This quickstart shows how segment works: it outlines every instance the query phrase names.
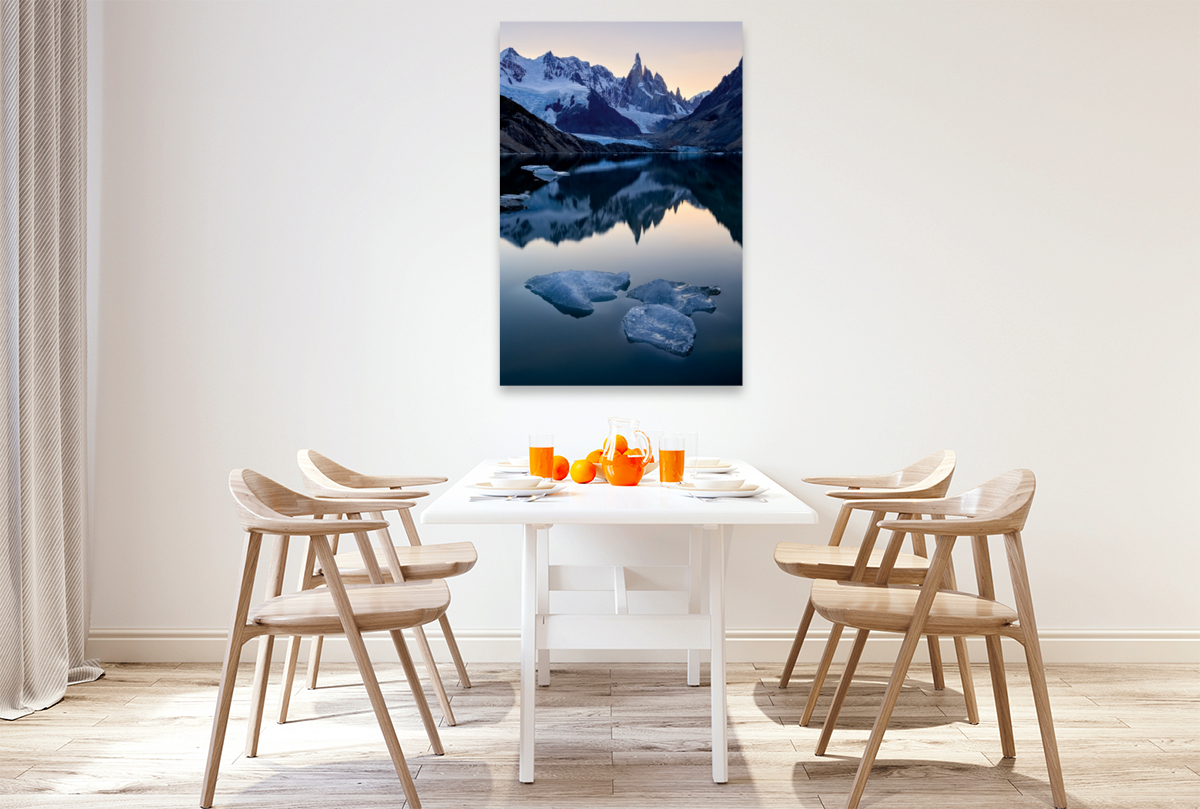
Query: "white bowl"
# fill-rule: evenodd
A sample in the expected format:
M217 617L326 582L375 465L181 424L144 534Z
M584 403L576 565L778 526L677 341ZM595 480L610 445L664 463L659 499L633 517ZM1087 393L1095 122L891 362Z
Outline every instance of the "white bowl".
M733 478L728 476L710 477L697 476L692 479L691 483L695 488L703 490L733 490L741 488L744 482L743 478Z
M508 460L509 464L515 466L528 466L529 462L529 456L519 457L513 456L515 457L509 457Z
M721 458L717 457L697 457L695 461L695 465L697 468L714 467L721 465Z
M542 483L543 478L534 476L515 476L504 479L502 484L504 488L530 489L535 488Z

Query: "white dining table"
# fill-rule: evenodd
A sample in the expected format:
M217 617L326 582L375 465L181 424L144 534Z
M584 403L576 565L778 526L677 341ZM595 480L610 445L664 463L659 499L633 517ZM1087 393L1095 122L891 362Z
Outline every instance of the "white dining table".
M548 684L548 652L552 649L687 649L689 685L699 685L700 651L711 651L710 671L713 781L724 784L728 779L728 753L725 654L725 572L735 525L810 524L818 520L814 510L748 463L733 459L739 478L768 487L761 499L731 498L699 500L660 483L653 471L637 486L615 486L600 482L577 484L567 480L563 490L536 500L479 499L478 483L495 480L496 462L484 461L430 503L420 516L423 524L511 524L523 526L521 606L521 655L519 781L534 782L535 687ZM622 613L620 567L615 581L618 609L611 615L551 614L549 606L549 531L555 525L655 525L690 526L689 613L660 615ZM703 605L701 571L708 564L708 605Z

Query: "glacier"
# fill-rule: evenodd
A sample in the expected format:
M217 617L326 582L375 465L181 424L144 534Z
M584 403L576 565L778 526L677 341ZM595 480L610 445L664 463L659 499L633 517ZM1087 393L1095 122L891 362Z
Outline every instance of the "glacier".
M627 289L630 282L630 274L626 272L613 273L609 272L568 270L534 277L527 280L525 286L564 313L580 319L594 312L593 302L614 300L617 296L617 291Z
M627 296L641 301L645 304L665 305L688 317L696 312L715 312L716 304L712 301L711 296L719 293L719 287L700 287L681 282L670 281L663 279L657 279L627 291Z
M696 330L695 324L691 318L670 307L659 304L648 304L630 309L621 322L628 342L642 342L681 357L687 357L693 349Z

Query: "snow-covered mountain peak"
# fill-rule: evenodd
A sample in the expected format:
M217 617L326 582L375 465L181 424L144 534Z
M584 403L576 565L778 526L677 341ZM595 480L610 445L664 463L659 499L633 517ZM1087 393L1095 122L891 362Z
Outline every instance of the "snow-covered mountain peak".
M697 102L685 100L679 90L671 92L661 74L651 71L636 52L633 66L625 77L619 78L603 65L593 65L574 56L556 56L550 50L536 58L525 58L509 46L500 53L500 91L546 122L558 126L560 113L573 106L585 110L595 105L590 95L593 91L603 104L633 122L642 133L654 132L666 124L689 114ZM586 129L563 130L589 134L619 134L616 132L599 132ZM580 126L578 113L567 116L573 126ZM598 114L612 122L614 120L601 110Z

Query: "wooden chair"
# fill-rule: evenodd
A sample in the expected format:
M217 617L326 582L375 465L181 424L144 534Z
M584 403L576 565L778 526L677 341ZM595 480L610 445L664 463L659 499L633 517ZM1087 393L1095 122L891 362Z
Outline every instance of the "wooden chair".
M873 513L862 543L857 547L840 546L853 510L866 508L861 502L886 496L894 500L939 497L946 495L956 464L954 451L945 450L933 453L905 468L885 475L805 478L805 482L820 485L846 487L826 494L843 501L828 546L793 543L778 543L774 557L777 565L789 574L816 580L854 581L875 580L882 554L870 550L878 533L878 524L887 514L883 512ZM923 535L913 534L914 554L899 554L894 566L893 582L920 584L929 564ZM834 624L812 684L800 723L806 727L810 722L840 639L842 626ZM978 711L965 641L959 638L954 641L969 723L978 724ZM814 614L811 598L807 602L798 630L781 675L779 687L786 688ZM939 639L931 636L928 644L935 689L941 690L945 687ZM948 585L953 587L953 566L947 571Z
M386 523L374 520L325 520L320 517L370 511L389 505L389 500L320 500L304 496L248 469L230 473L230 487L240 522L249 535L238 599L227 643L202 788L200 807L212 807L218 770L230 711L240 652L244 644L257 637L263 638L252 692L246 756L255 757L262 715L270 651L274 635L345 633L409 806L421 806L362 637L363 632L389 630L410 683L416 682L416 671L399 630L434 621L445 612L451 597L444 582L434 581L411 585L368 585L347 589L334 561L328 536L353 533L366 565L378 569L366 532L381 529ZM289 537L308 536L316 556L329 572L324 589L281 595ZM252 608L250 604L264 535L276 540L270 547L268 599ZM435 725L419 685L413 692L428 731ZM435 752L441 753L440 743L435 743Z
M928 531L932 523L919 519L885 520L880 526L894 532L881 560L875 583L816 581L811 596L816 612L831 621L859 630L829 713L815 753L823 756L867 638L871 630L905 633L885 695L845 808L856 809L922 634L947 634L985 637L1004 758L1016 757L1000 638L1011 637L1024 646L1055 808L1066 809L1066 799L1021 536L1035 490L1035 478L1029 470L1014 470L956 497L920 501L880 500L866 505L874 510L929 515L941 521L936 523L936 548L921 586L893 583L890 578L905 533ZM979 595L938 589L949 566L955 539L971 536ZM1016 606L1014 610L996 601L987 538L1003 534Z
M391 505L372 514L372 519L383 520L382 510L397 510L409 544L395 546L385 525L380 532L381 544L387 565L381 571L383 582L440 580L460 575L472 569L477 561L476 550L472 542L447 543L430 546L422 546L409 509L413 504L409 500L429 494L402 487L431 485L445 482L447 478L436 476L374 476L357 473L312 450L300 450L297 457L308 495L321 498L372 498L389 501ZM453 726L456 722L451 705L423 628L416 626L413 633L447 724ZM279 713L279 723L286 722L299 653L300 637L289 639ZM370 574L358 552L338 553L334 542L335 559L343 581L352 584L370 581ZM447 616L443 615L438 619L463 688L471 688L470 680ZM310 551L298 587L303 591L325 584L324 568ZM315 689L321 653L322 637L313 637L309 657L307 687Z

